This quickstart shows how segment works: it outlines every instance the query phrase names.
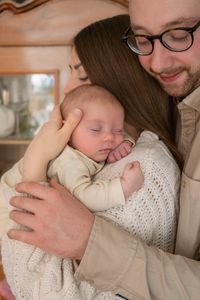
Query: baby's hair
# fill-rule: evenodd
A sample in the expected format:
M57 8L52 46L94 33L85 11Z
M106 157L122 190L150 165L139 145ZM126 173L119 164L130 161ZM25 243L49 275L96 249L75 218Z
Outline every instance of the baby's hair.
M63 100L60 106L61 110L61 113L64 120L66 119L68 114L72 109L76 107L81 109L83 105L83 104L93 102L105 104L107 103L111 103L114 107L116 106L120 107L124 111L123 107L122 106L116 97L106 89L100 86L96 85L88 84L83 85L79 86L68 93Z

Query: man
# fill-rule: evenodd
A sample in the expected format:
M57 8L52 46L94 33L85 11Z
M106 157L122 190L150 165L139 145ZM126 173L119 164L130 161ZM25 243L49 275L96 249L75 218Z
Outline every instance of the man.
M100 218L96 218L77 201L69 195L67 191L52 180L52 189L41 186L36 183L23 183L18 185L17 191L29 193L41 199L35 207L35 199L28 199L17 196L11 200L12 205L22 208L34 213L34 215L14 211L10 214L12 219L33 229L33 232L23 232L12 230L8 233L10 237L32 244L46 251L65 257L82 259L75 275L81 280L87 280L94 284L97 288L105 290L112 290L126 299L164 299L171 300L198 299L200 294L200 262L185 257L197 258L200 244L199 230L200 216L199 192L200 186L200 161L198 152L200 141L200 25L200 0L130 0L130 12L132 23L132 30L135 35L136 43L126 37L125 39L132 50L140 54L139 59L144 68L159 81L162 87L171 95L175 96L180 101L179 105L181 130L178 135L179 139L179 145L185 159L185 164L182 181L180 211L180 218L178 230L176 253L184 256L167 254L158 249L149 247L127 233ZM102 245L109 245L106 250ZM58 231L54 231L56 223ZM42 217L46 211L46 218ZM63 232L59 236L56 232ZM73 126L69 127L69 133ZM132 34L130 30L128 36Z
M181 122L181 131L178 135L179 149L183 156L185 161L184 170L182 178L180 212L176 251L180 254L192 258L198 254L200 220L199 216L200 208L199 186L200 174L200 157L199 153L200 141L200 68L200 1L195 1L179 0L174 2L156 0L151 3L148 1L136 1L132 0L130 4L130 14L132 22L132 29L136 37L137 44L130 46L135 46L135 52L141 49L145 55L139 55L139 59L142 65L148 73L158 80L163 89L170 95L176 97L180 103L178 104ZM190 208L195 207L194 211ZM150 7L153 3L153 9ZM182 99L190 95L188 98Z

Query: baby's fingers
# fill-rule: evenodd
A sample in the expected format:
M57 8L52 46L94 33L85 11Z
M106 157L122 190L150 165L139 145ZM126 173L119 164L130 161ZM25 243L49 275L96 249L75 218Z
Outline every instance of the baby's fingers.
M140 169L140 165L139 161L134 161L129 163L125 166L125 170L129 170L134 169L135 171Z

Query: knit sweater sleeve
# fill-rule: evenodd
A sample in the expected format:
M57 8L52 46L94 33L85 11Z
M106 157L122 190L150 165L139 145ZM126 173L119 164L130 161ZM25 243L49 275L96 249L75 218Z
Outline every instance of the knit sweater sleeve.
M9 213L11 209L13 209L9 203L10 198L13 196L19 194L15 191L15 187L16 183L20 182L22 178L21 173L21 168L22 160L18 161L13 167L1 176L0 185L0 239L4 233L5 233L9 226L14 226L14 224L9 218Z
M173 252L174 246L178 208L178 203L180 179L180 172L178 167L172 156L164 144L153 134L145 132L139 141L138 145L134 149L132 153L126 158L118 162L113 168L112 173L109 167L105 168L98 176L106 178L111 178L114 176L119 175L123 168L125 163L135 160L139 160L145 178L144 187L137 192L132 194L127 200L125 205L118 208L114 208L102 213L98 213L98 215L115 222L129 232L139 237L150 245L153 245L165 251Z

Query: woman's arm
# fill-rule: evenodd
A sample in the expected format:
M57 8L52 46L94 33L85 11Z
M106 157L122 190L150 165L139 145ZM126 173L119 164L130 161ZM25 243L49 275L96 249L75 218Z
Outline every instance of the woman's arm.
M80 120L81 116L81 111L77 110L73 111L69 116L67 122L60 128L61 121L60 110L57 105L51 118L51 122L47 125L47 130L42 130L38 136L38 139L34 140L30 145L25 155L25 163L23 158L17 163L9 170L1 176L0 185L0 237L2 236L9 223L8 215L11 208L9 201L11 197L17 194L15 190L15 185L20 182L24 179L35 180L42 180L46 174L42 177L41 172L45 173L47 164L50 158L54 156L56 150L57 152L61 151L65 144L68 140L74 128ZM52 145L53 139L56 144L56 149L53 148ZM51 141L50 136L52 139Z
M39 132L34 139L33 139L24 155L22 171L23 180L32 181L46 181L46 175L48 163L53 159L58 156L67 143L71 135L72 130L73 130L80 120L81 116L81 111L77 109L72 112L68 117L67 121L63 122L59 106L57 105L54 109L52 114L50 120L43 125Z

